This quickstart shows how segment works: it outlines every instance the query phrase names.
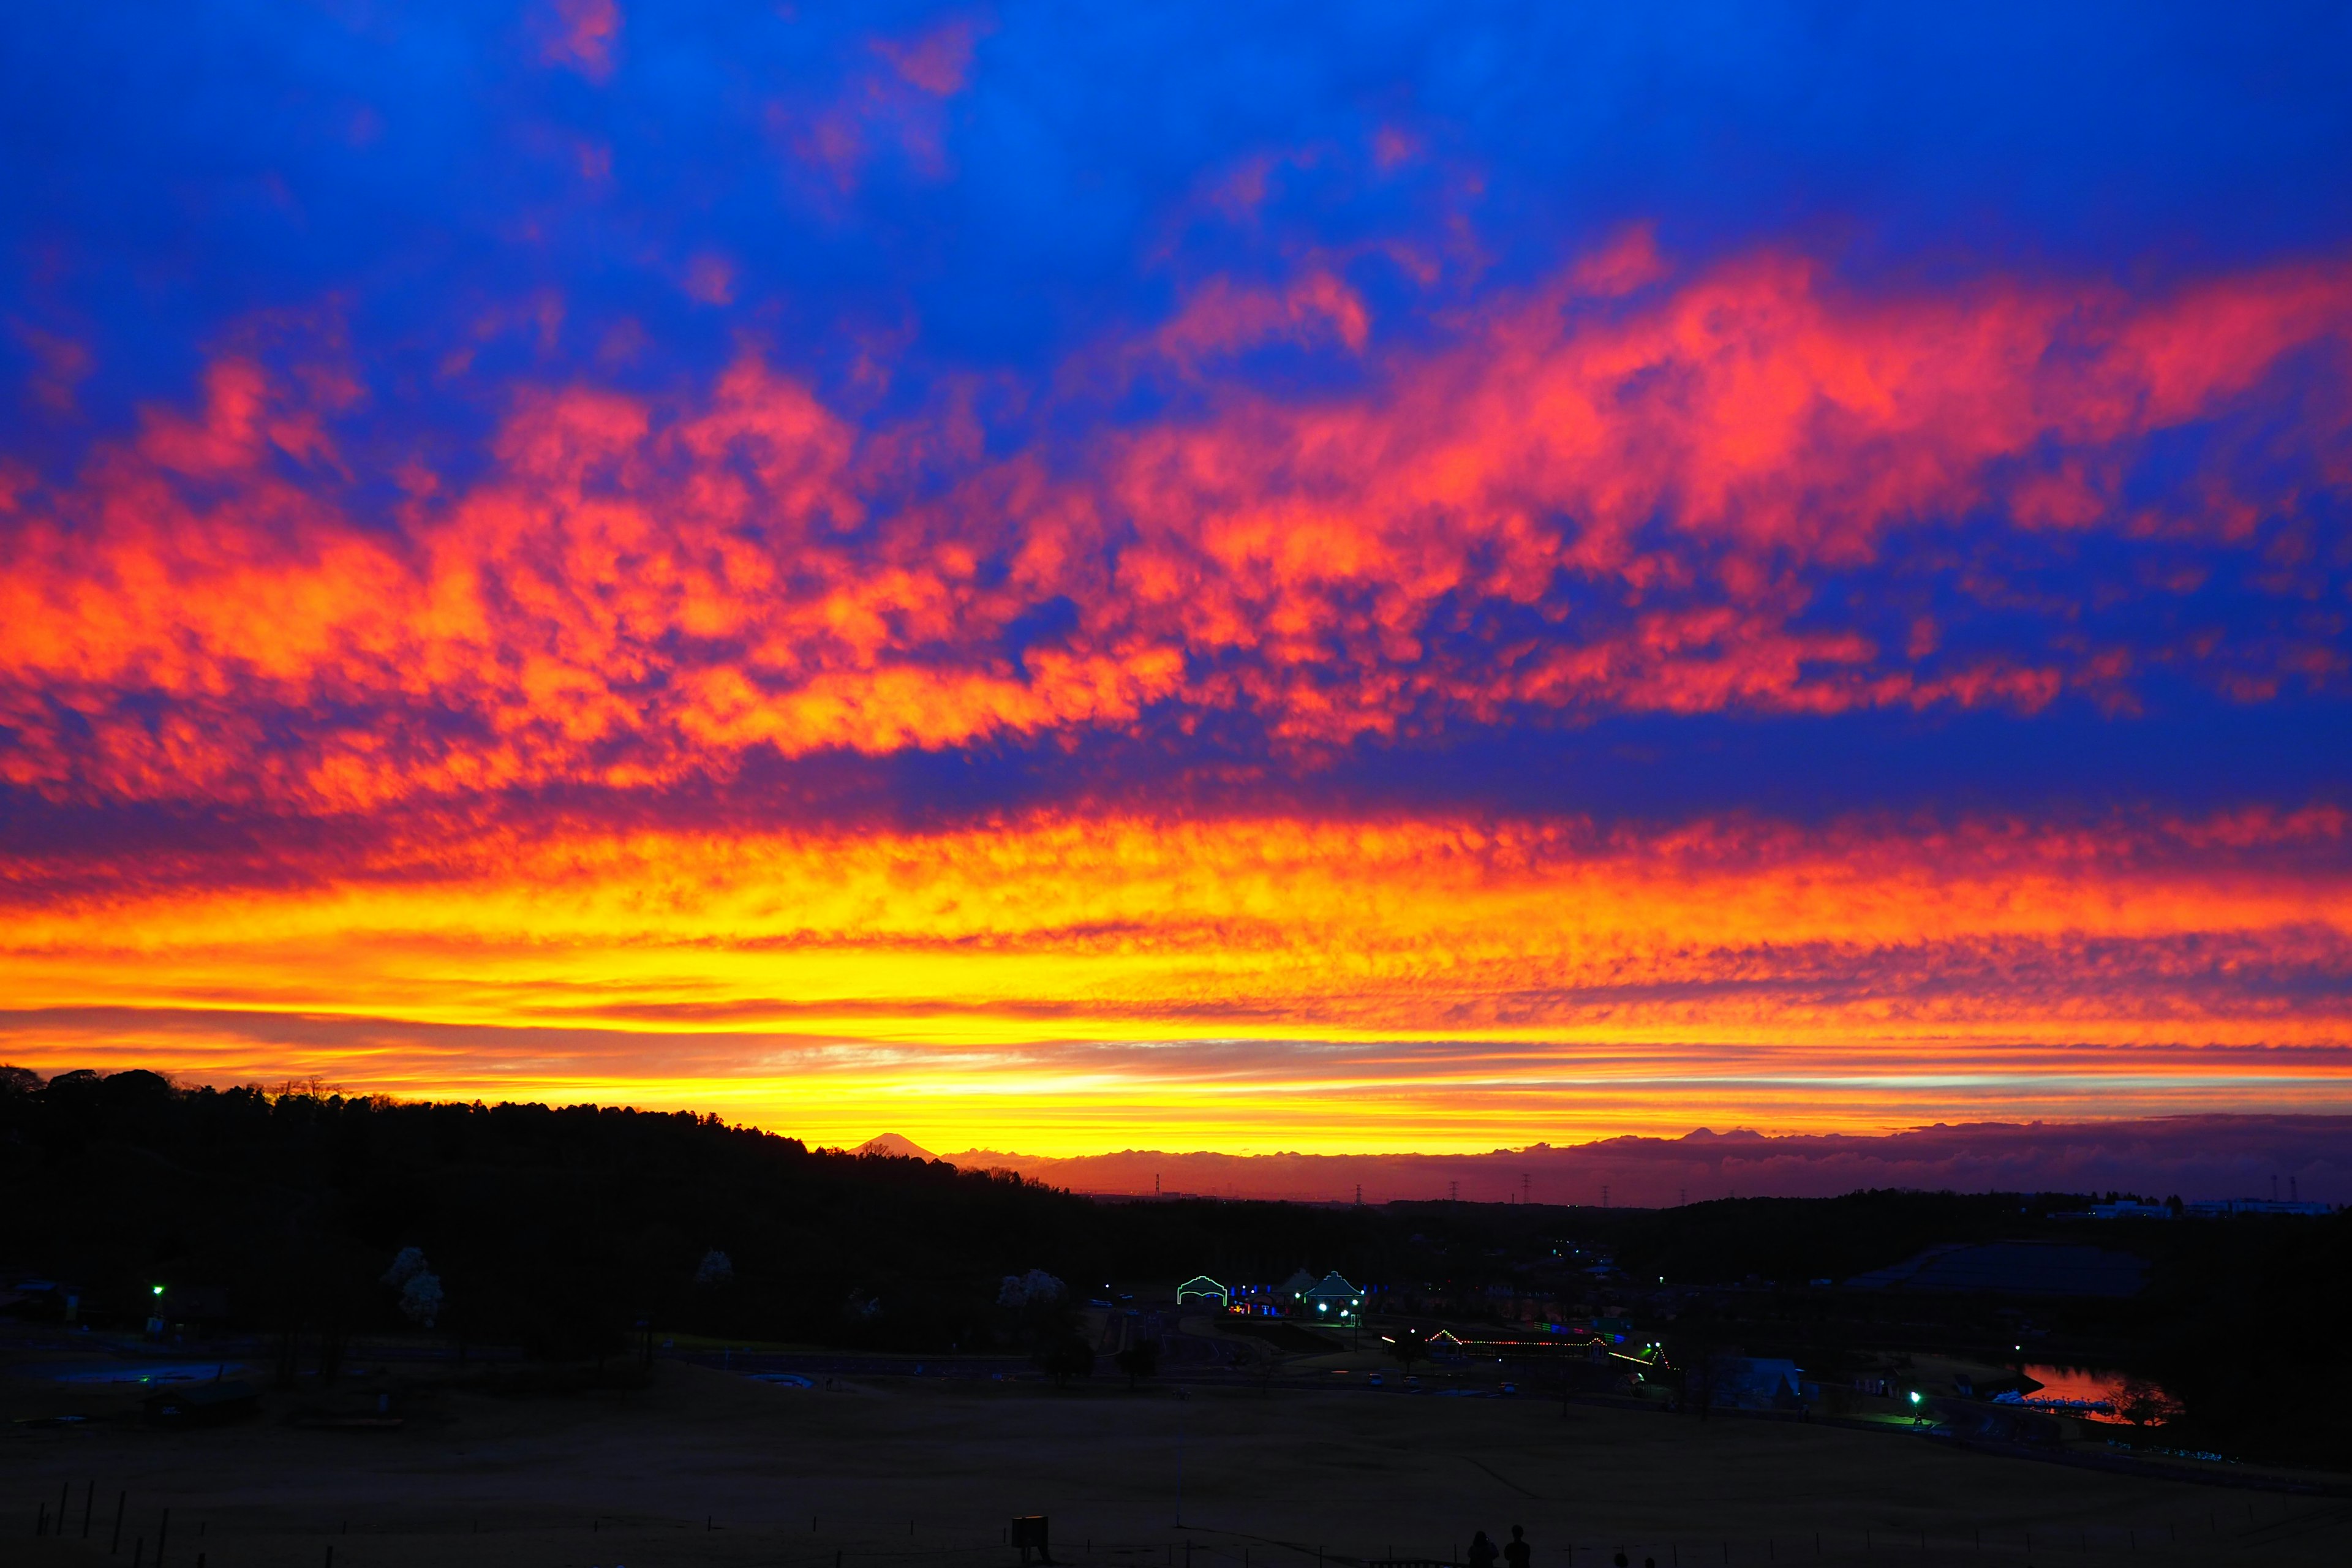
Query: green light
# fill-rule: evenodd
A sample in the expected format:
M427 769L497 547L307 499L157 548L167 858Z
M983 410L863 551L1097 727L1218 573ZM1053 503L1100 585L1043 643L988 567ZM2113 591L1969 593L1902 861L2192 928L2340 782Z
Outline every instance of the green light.
M1909 1393L1907 1396L1910 1403L1916 1405L1921 1402L1921 1394L1915 1391Z
M165 1293L166 1286L158 1284L152 1287L152 1294L159 1297Z

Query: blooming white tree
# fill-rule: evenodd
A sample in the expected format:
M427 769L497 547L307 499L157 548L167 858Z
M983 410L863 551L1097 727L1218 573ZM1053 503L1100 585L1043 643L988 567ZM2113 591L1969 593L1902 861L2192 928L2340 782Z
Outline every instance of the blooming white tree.
M1066 1291L1063 1280L1039 1269L1032 1269L1024 1276L1004 1276L996 1303L1001 1307L1018 1308L1034 1303L1042 1304L1060 1299Z
M731 1259L726 1252L715 1248L706 1252L696 1271L695 1282L698 1286L712 1288L723 1287L732 1282L735 1273Z
M421 1270L408 1277L401 1289L400 1309L412 1321L428 1329L432 1328L444 1302L444 1294L439 1278L430 1272Z
M408 1247L401 1249L383 1279L383 1283L395 1289L402 1289L412 1277L426 1271L427 1264L420 1247Z

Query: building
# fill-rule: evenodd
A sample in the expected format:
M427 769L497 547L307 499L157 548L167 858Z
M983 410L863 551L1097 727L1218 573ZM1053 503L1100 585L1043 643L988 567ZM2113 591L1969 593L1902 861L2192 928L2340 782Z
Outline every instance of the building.
M2209 1218L2254 1215L2259 1215L2322 1216L2333 1213L2333 1205L2323 1202L2249 1198L2197 1201L2187 1204L2183 1212L2189 1216Z

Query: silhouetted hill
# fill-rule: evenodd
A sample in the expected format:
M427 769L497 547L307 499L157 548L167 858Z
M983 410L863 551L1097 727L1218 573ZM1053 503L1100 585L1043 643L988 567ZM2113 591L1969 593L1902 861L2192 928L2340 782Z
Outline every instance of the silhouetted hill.
M2352 1279L2352 1218L2065 1222L2083 1195L1871 1190L1819 1199L1748 1198L1648 1209L1430 1202L1367 1206L1186 1199L1094 1202L1016 1175L908 1157L824 1151L711 1118L585 1106L419 1104L246 1089L179 1089L152 1073L67 1074L48 1082L0 1068L0 1268L77 1282L89 1316L135 1326L160 1282L190 1311L246 1330L300 1331L320 1354L349 1332L406 1328L424 1301L390 1272L404 1248L435 1278L438 1331L564 1359L613 1352L640 1321L661 1331L924 1351L1038 1350L1066 1332L1070 1305L1116 1281L1170 1283L1195 1273L1271 1284L1302 1265L1386 1289L1384 1310L1425 1321L1501 1322L1534 1297L1559 1313L1628 1312L1683 1357L1727 1344L1796 1357L1825 1376L1863 1352L1937 1351L2003 1359L2014 1331L2031 1322L2041 1356L2122 1365L2158 1377L2189 1405L2183 1439L2275 1455L2352 1457L2342 1411L2352 1407L2352 1367L2337 1331ZM2030 1300L1817 1285L1895 1266L1935 1245L2036 1242L2130 1251L2147 1288L2115 1300ZM1010 1308L998 1300L1003 1279L1035 1268L1068 1282L1059 1304Z

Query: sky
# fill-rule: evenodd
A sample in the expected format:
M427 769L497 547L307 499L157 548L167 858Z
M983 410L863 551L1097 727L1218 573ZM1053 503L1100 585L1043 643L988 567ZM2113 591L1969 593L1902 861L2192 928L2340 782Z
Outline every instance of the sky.
M1708 1127L1860 1134L1940 1121L2352 1110L2352 13L2339 5L845 5L286 3L13 8L0 22L0 1056L37 1069L164 1068L194 1083L314 1078L357 1091L688 1106L833 1143L895 1131L935 1150L1463 1151Z

